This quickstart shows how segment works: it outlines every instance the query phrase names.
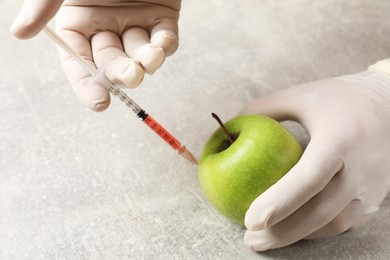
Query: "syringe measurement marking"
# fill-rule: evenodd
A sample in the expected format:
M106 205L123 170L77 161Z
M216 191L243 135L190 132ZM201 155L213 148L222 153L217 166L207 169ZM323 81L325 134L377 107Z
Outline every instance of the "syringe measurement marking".
M111 85L108 89L108 91L120 100L123 103L128 107L135 113L137 114L142 110L140 106L138 105L125 94L121 91L118 89L116 89L112 86ZM119 94L121 94L122 95L118 98Z
M172 136L169 132L154 119L149 115L145 113L146 115L144 119L143 118L143 122L147 125L158 135L166 142L175 150L178 150L179 153L182 153L185 149L177 139ZM138 116L142 118L144 117L140 116Z
M178 140L171 135L167 130L141 108L132 100L126 95L122 94L118 99L127 106L142 119L143 122L149 127L167 143L174 149L179 151L179 153L183 152L185 149ZM111 93L117 98L121 92L111 86L108 90Z

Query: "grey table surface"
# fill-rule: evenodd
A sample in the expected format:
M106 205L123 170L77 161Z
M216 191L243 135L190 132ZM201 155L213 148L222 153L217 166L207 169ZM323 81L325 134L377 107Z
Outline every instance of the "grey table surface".
M361 229L332 238L312 241L302 241L287 247L263 253L255 253L245 247L243 241L244 229L226 220L207 203L198 184L196 168L180 158L116 100L106 112L94 113L83 107L75 97L62 71L54 46L44 34L28 41L19 41L11 37L8 29L20 6L22 1L2 0L0 6L0 259L355 259L387 259L390 254L390 197L386 199L379 211L368 224ZM126 91L198 155L206 139L217 126L210 116L210 112L216 112L225 120L231 118L248 102L255 97L302 82L362 71L373 62L390 56L390 2L386 0L325 1L297 0L267 1L212 0L208 1L184 1L180 20L181 44L179 49L154 76L147 76L139 89Z

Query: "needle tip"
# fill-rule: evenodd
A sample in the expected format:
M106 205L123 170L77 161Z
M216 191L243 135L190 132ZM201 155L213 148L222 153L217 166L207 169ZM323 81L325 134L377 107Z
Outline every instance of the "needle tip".
M198 162L194 155L190 152L184 147L185 148L183 152L180 153L180 155L181 155L186 159L192 163L197 165L198 163Z

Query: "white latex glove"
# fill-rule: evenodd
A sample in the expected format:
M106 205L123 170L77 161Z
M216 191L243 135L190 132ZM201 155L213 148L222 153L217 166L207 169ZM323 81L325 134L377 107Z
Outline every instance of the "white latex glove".
M138 86L142 80L145 72L152 74L161 66L166 57L174 53L178 46L178 23L181 0L146 0L142 1L110 0L26 0L18 16L11 27L11 31L17 38L24 39L30 38L36 35L57 12L56 32L81 55L98 69L104 67L107 78L122 87L132 88ZM95 111L105 110L110 105L110 96L107 89L97 83L90 83L89 75L76 61L63 51L59 50L64 70L76 94L85 105Z
M279 121L294 120L301 123L310 133L311 139L299 162L279 181L258 197L251 205L246 214L245 223L248 230L245 235L245 242L251 249L259 251L286 246L304 238L311 239L333 236L362 225L375 213L390 190L390 78L382 74L370 71L354 75L303 84L254 100L243 109L242 114L265 114Z

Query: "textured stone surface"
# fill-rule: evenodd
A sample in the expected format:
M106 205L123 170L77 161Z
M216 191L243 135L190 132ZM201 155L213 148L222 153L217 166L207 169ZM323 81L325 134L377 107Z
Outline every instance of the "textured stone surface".
M382 208L366 226L359 230L329 239L299 242L288 247L260 254L249 251L243 244L243 229L231 223L212 209L205 200L197 183L196 169L174 153L138 121L136 117L116 100L105 113L94 113L83 107L75 97L64 76L53 45L44 34L30 41L17 41L9 35L8 29L22 1L2 0L0 6L0 259L255 259L386 259L390 254L390 197L385 201ZM256 96L306 81L361 71L376 60L390 56L390 24L388 20L390 5L389 0L323 1L302 0L262 1L252 0L240 1L211 0L207 1L184 1L180 23L181 45L176 55L169 58L164 67L152 77L148 76L138 90L126 91L140 104L198 155L205 140L217 126L210 116L210 112L216 112L226 120L234 116L244 104Z

